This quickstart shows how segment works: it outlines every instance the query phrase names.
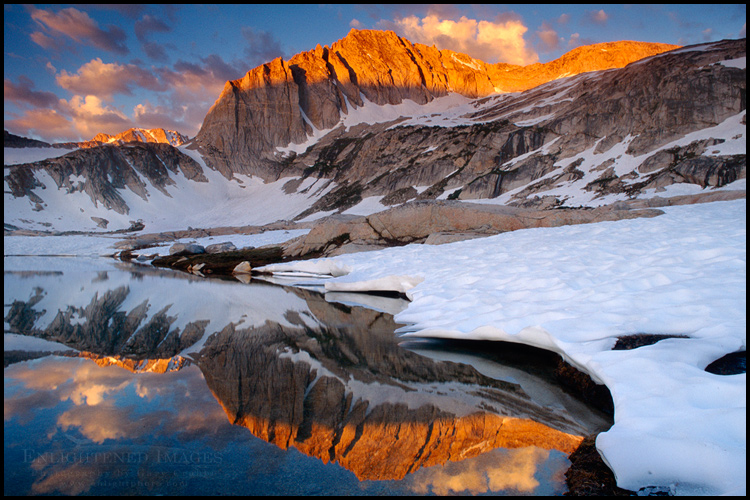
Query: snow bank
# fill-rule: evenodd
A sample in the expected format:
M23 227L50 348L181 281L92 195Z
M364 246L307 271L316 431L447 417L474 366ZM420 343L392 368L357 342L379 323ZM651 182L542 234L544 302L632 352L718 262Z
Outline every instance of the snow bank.
M746 349L746 200L663 208L667 214L654 218L518 231L440 246L415 245L331 258L267 266L264 270L329 274L324 287L328 290L364 291L387 288L404 293L412 300L407 309L396 315L396 322L409 325L400 332L410 336L497 340L526 343L554 351L610 388L615 406L615 425L597 438L597 447L614 472L620 487L635 490L650 486L666 488L677 494L746 494L746 374L722 376L703 371L709 363L727 353ZM687 339L670 339L632 350L611 350L619 336L641 333L686 335Z

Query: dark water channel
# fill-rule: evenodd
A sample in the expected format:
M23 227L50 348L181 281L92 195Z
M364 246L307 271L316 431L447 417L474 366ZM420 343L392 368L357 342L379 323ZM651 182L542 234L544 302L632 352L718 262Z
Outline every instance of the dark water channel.
M503 344L475 344L410 340L397 337L392 313L406 306L397 299L324 295L315 291L254 282L244 283L208 279L105 260L6 258L4 277L4 491L6 495L58 494L69 495L260 495L493 494L558 495L565 492L564 473L570 464L567 457L585 435L605 429L612 423L564 392L549 377L549 358ZM371 300L367 307L353 304Z

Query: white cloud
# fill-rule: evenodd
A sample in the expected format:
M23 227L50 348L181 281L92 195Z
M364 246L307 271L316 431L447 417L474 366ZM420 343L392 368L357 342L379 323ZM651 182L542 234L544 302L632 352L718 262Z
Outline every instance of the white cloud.
M466 54L489 63L501 62L524 65L539 61L537 53L527 47L523 36L529 29L518 19L498 19L494 21L475 20L463 16L457 21L441 19L433 13L423 18L410 16L392 21L382 21L377 24L382 28L392 29L412 42L435 46L441 49L448 49Z
M132 127L132 121L123 113L115 108L104 104L100 98L94 95L81 96L75 95L69 101L59 100L66 115L70 116L77 132L85 139L91 139L100 132L115 134Z

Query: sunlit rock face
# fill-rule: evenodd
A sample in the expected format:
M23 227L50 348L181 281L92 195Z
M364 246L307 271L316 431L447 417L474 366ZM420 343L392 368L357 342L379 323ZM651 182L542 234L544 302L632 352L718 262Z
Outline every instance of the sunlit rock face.
M134 373L154 373L161 374L179 370L191 364L191 360L181 356L175 356L171 358L160 359L156 358L139 360L122 356L105 356L97 355L85 352L80 352L79 357L90 359L99 366L117 366Z
M638 59L676 48L672 45L631 42L615 42L577 49L552 62L524 67L505 64L488 64L463 54L412 43L390 31L352 30L347 36L331 45L298 54L287 61L279 58L251 70L243 78L229 82L206 117L196 140L204 149L213 166L224 172L245 172L249 167L262 175L271 176L270 165L264 160L274 147L304 142L313 131L334 128L342 116L363 105L364 99L377 105L397 105L408 99L421 105L452 92L471 98L483 97L498 92L523 91L554 79L583 72L623 66Z
M467 364L433 359L402 348L393 332L397 326L390 314L360 307L328 302L316 292L265 285L233 285L186 278L194 292L181 296L166 292L149 276L160 274L155 271L135 272L126 287L119 273L100 273L83 280L62 272L30 278L24 274L11 283L13 292L5 319L9 333L34 337L76 350L65 354L89 358L101 366L117 365L132 372L166 373L195 363L230 422L248 428L254 435L284 449L292 447L326 462L337 462L363 479L398 479L421 468L470 458L497 448L533 447L572 453L584 436L610 426L603 418L580 418L580 411L564 404L538 403L521 385L488 377ZM67 284L77 292L54 296ZM29 359L15 352L14 359Z
M92 142L99 142L113 144L121 144L132 142L157 143L168 144L174 146L178 146L184 144L189 140L187 136L172 130L166 130L162 128L150 129L132 128L118 134L113 135L102 133L98 134L93 138Z
M416 200L451 196L461 200L502 198L504 204L545 207L566 203L570 206L593 203L608 196L635 197L650 190L658 191L677 183L694 184L703 188L723 186L746 175L746 156L740 144L729 148L729 143L744 138L745 68L723 63L745 57L745 40L720 42L692 51L676 51L654 56L619 69L579 75L550 82L518 94L501 94L474 101L458 119L435 115L377 126L338 128L289 160L285 172L298 164L304 175L328 178L337 185L304 216L315 211L344 210L371 196L380 196L384 206Z

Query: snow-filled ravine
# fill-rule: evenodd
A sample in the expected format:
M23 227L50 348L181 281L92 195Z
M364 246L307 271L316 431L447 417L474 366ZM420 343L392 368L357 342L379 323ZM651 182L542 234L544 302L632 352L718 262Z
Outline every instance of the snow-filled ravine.
M653 486L683 495L746 494L746 374L718 375L704 371L707 365L725 354L746 350L746 200L667 207L659 217L563 227L531 229L439 246L413 245L371 252L267 266L263 269L290 276L298 284L324 287L326 291L392 290L406 293L412 303L394 319L407 326L399 332L406 336L487 339L524 343L558 352L569 362L610 388L615 407L615 424L595 440L599 452L615 473L619 487L636 491ZM618 337L636 334L680 335L631 350L612 350Z

